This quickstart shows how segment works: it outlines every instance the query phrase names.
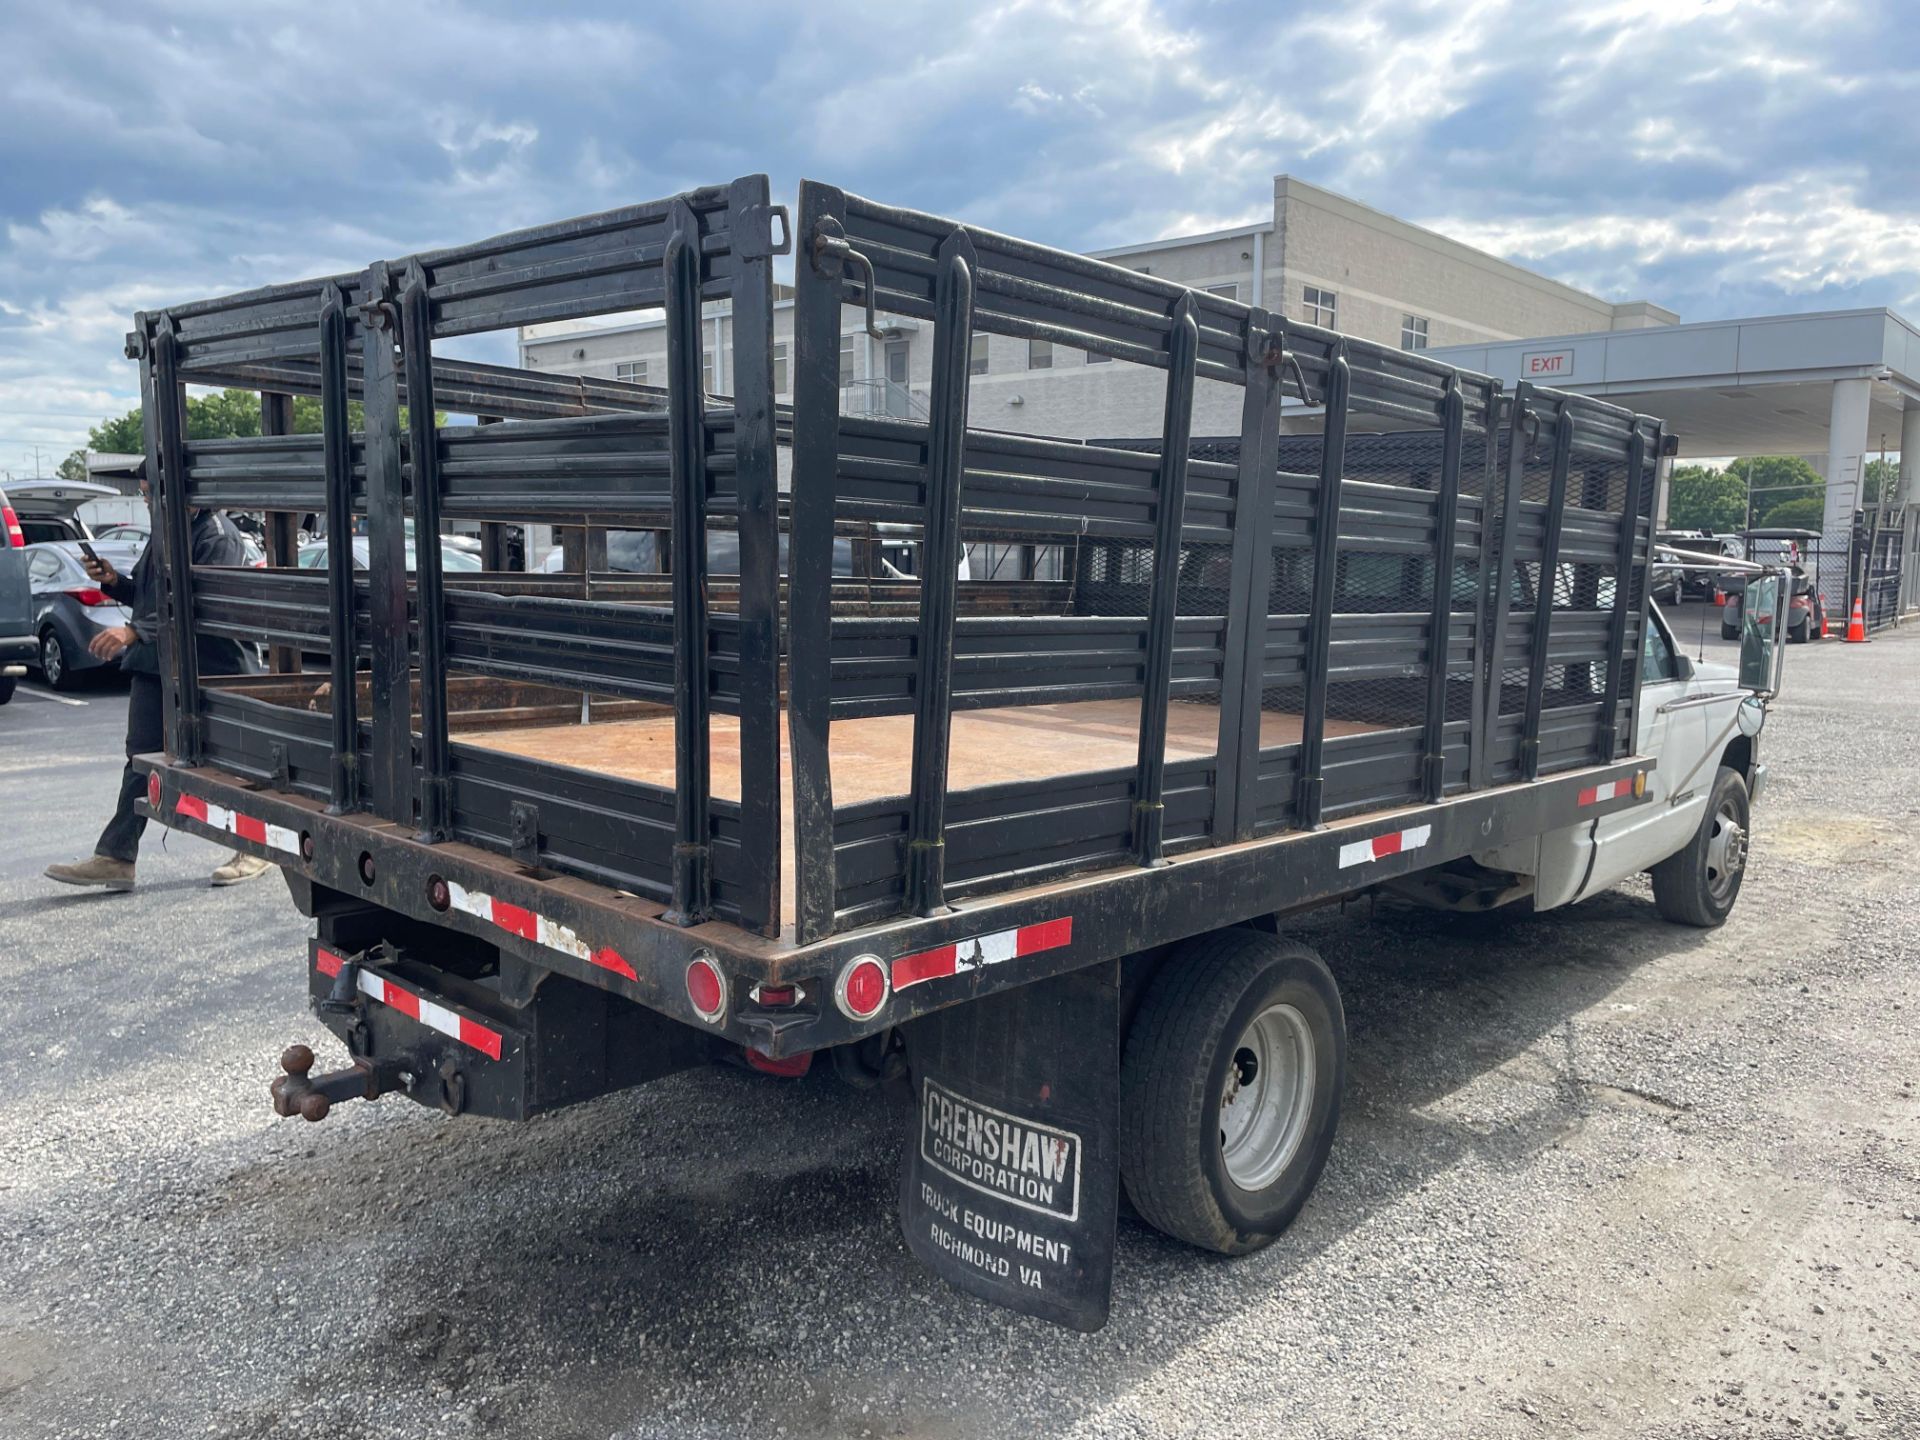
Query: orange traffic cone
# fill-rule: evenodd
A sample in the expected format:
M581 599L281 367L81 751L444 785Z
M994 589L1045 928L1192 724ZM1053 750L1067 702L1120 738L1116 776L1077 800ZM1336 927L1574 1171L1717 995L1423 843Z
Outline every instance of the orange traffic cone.
M1828 615L1823 606L1821 612L1819 638L1823 640L1829 638L1830 631Z
M1853 602L1845 639L1846 643L1863 643L1867 641L1862 600L1857 596Z
M1726 599L1725 593L1717 586L1713 589L1712 598L1712 602L1714 606L1719 607L1724 606Z

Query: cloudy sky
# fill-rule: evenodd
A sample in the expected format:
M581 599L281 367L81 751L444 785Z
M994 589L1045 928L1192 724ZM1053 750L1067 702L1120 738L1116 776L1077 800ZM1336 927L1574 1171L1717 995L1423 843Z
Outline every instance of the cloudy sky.
M82 444L87 426L136 399L119 340L134 309L310 275L765 169L785 196L802 175L1076 249L1121 244L1271 216L1268 176L1286 170L1614 298L1652 298L1691 319L1868 304L1920 309L1920 12L1913 0L1334 0L1064 0L646 4L553 5L341 0L325 8L263 0L99 5L68 1L0 10L0 444L0 467L28 474Z

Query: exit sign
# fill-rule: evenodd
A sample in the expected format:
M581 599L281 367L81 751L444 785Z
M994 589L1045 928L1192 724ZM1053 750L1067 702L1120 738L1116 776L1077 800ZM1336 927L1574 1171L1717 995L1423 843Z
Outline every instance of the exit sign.
M1571 349L1524 352L1521 357L1520 378L1533 381L1565 380L1573 375L1575 352Z

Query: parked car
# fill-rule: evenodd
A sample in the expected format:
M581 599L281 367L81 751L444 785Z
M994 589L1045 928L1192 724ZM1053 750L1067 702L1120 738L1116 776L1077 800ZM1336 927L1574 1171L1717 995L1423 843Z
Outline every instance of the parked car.
M605 533L608 571L652 575L664 574L654 531L609 529ZM707 534L708 574L730 576L740 574L740 544L737 530L712 529ZM850 578L854 573L853 540L841 536L834 541L833 575ZM884 574L892 578L907 578L913 572L893 562L903 553L911 554L910 547L897 544L885 546L881 559ZM564 548L556 546L545 558L538 569L544 574L568 573ZM787 574L788 536L784 531L778 538L778 561L782 575ZM968 578L963 559L962 578Z
M482 568L479 558L464 548L443 544L441 550L443 572L479 572ZM297 564L303 569L324 569L327 563L328 541L320 540L300 547ZM363 570L369 569L370 543L366 536L354 536L353 543L354 569ZM408 551L408 571L416 568L413 548L410 544Z
M94 529L94 539L131 545L137 550L143 549L150 539L150 526L135 522L123 522Z
M129 624L130 611L100 590L84 569L79 541L65 540L28 545L27 552L33 611L32 628L36 648L33 662L49 686L60 691L76 687L83 673L113 663L95 658L88 647L101 631ZM139 553L128 545L102 541L93 543L96 552L123 574L130 573Z
M81 506L92 500L120 497L122 492L98 483L61 480L12 481L9 492L25 544L33 544L94 538L93 533L77 512Z
M9 702L36 649L32 628L32 599L27 574L26 541L18 518L5 492L0 490L0 705Z
M1684 595L1686 571L1683 564L1672 550L1656 549L1651 569L1651 596L1657 603L1678 605Z
M1669 529L1656 532L1656 545L1670 552L1682 552L1688 559L1681 573L1681 595L1710 601L1727 576L1704 566L1695 557L1741 558L1744 546L1737 536L1717 535L1710 531Z

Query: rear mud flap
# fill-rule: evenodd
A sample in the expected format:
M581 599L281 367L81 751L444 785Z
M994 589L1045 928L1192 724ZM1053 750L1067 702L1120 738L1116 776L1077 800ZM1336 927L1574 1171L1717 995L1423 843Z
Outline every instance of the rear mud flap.
M1091 1333L1108 1319L1117 1207L1118 966L1111 963L951 1008L912 1023L903 1032L916 1103L902 1172L901 1217L906 1243L916 1256L951 1285L1013 1310Z

